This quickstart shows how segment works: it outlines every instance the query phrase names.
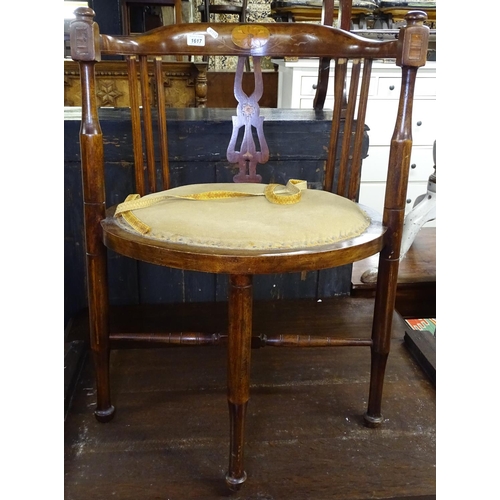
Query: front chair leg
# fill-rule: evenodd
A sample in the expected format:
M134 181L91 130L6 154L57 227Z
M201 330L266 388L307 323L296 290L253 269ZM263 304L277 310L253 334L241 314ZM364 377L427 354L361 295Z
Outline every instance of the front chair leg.
M369 398L367 411L364 416L365 425L372 428L377 427L383 422L383 418L381 412L382 393L385 373L385 369L388 357L388 353L377 353L372 347L371 360L371 372Z
M252 329L252 277L247 275L232 275L230 279L229 307L228 346L228 399L230 422L230 448L229 467L226 476L226 483L232 491L238 490L245 481L247 476L243 466L244 448L244 430L247 404L249 399L251 339Z
M96 419L100 422L108 422L114 417L115 409L110 400L110 390L109 367L109 349L100 347L96 350L92 350L93 358L96 375L97 403L96 409L94 413Z
M99 292L89 294L90 347L92 352L95 374L97 398L97 406L94 414L96 419L100 422L108 422L114 417L115 409L111 403L110 392L110 374L109 359L110 355L109 340L108 307L107 298L106 265L105 254L96 256L88 256L88 270L89 290L99 290Z
M399 261L395 259L386 259L382 254L379 263L379 277L377 281L377 290L375 302L372 335L370 385L368 407L364 417L365 425L369 427L378 427L383 421L381 410L383 386L387 361L390 350L393 314L397 287L397 276Z

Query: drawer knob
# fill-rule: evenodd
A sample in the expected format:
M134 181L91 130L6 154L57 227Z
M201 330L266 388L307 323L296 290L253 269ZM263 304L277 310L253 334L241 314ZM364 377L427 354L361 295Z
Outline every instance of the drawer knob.
M412 200L411 199L407 199L406 202L408 204L410 204Z
M312 87L313 89L317 89L317 84L313 84Z
M394 90L395 86L394 88L394 85L390 85L389 88L391 91Z
M417 123L417 126L421 126L422 125L422 121L417 121L416 125Z
M415 164L411 164L411 168L414 169L415 169L417 165Z

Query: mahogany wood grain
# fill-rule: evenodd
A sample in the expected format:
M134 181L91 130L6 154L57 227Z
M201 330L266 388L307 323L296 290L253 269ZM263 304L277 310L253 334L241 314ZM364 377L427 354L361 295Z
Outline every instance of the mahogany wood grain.
M296 57L300 58L330 56L350 59L368 57L375 59L384 58L395 58L398 53L398 40L383 41L371 40L327 26L284 23L270 23L263 25L269 33L251 37L254 41L245 46L233 44L233 35L234 23L212 23L211 28L217 33L217 37L207 36L207 28L205 23L189 23L181 25L174 25L155 29L150 32L133 36L100 35L99 46L101 55L145 55L154 56L166 53L173 55L202 55L208 53L215 56L241 56ZM205 46L186 45L187 34L204 37ZM166 32L170 38L168 45L164 42Z
M363 67L363 74L361 82L360 97L358 104L359 107L357 112L355 133L349 178L349 185L347 197L352 200L358 200L361 176L361 156L363 136L363 127L365 122L368 99L369 87L372 64L372 60L365 60Z
M227 377L228 385L228 403L230 415L230 445L229 464L226 481L230 489L237 490L247 478L243 463L245 438L244 433L247 407L250 396L250 370L252 322L252 275L231 275L230 280L230 292L228 308L228 347L227 352L228 358L227 367L228 373Z
M97 223L105 214L105 196L102 133L98 119L96 101L92 98L95 94L94 61L86 61L81 64L82 80L88 81L89 85L82 85L82 111L85 116L81 123L80 137L82 161L90 167L83 172L82 178L84 197L84 220L86 231L86 240L88 279L87 283L91 329L90 342L93 357L96 368L97 392L97 405L95 413L97 419L104 422L112 418L115 411L110 399L109 366L108 311L107 302L107 284L106 280L107 266L106 252Z
M131 127L132 125L132 139L135 146L134 149L134 160L135 166L134 170L135 176L135 186L138 194L142 196L147 192L145 187L144 168L143 164L144 160L140 126L140 110L138 90L138 86L136 85L137 63L137 57L133 56L127 59L130 94Z
M160 332L128 332L110 333L109 337L111 348L166 347L177 345L181 346L208 345L220 345L227 344L228 335L219 333L185 332L180 333L159 331ZM372 346L372 339L346 338L339 339L329 336L318 336L291 334L283 334L277 335L270 334L251 337L251 344L255 349L267 346L280 347L313 347L354 346Z
M120 227L113 217L115 206L108 210L108 215L101 223L103 230L103 239L107 247L126 256L154 264L194 271L229 274L263 274L297 272L324 269L343 265L363 259L380 251L384 242L385 227L381 224L378 214L367 206L361 206L371 219L370 225L365 232L354 238L326 245L289 251L285 249L254 250L241 249L228 250L211 247L199 247L192 245L183 245L145 238Z
M318 79L316 86L316 91L313 103L313 108L317 110L322 110L326 99L328 88L330 69L330 58L323 58L319 60ZM349 31L351 27L352 5L352 0L340 0L338 7L338 27L345 31ZM323 0L322 6L321 23L327 26L333 26L335 8L335 4L334 0Z
M250 353L252 342L252 275L320 270L352 263L380 252L371 340L353 338L334 341L320 337L316 346L369 346L371 350L370 389L365 421L369 427L382 424L381 404L386 365L390 349L407 184L412 143L411 130L412 103L417 68L425 64L428 30L423 24L426 14L416 11L409 13L397 40L386 41L368 40L344 30L327 26L286 23L253 24L212 23L208 32L206 23L175 24L133 36L100 35L91 8L79 8L70 30L72 58L80 61L82 94L82 124L81 141L91 343L96 368L97 400L96 418L101 421L109 420L115 412L110 399L110 335L107 293L106 247L121 255L143 262L185 270L229 275L229 294L227 339L227 396L230 420L230 452L226 481L230 489L238 489L247 478L244 465L245 425L250 389ZM165 100L156 93L164 91L160 60L156 58L155 75L151 84L148 71L148 59L164 56L240 56L234 92L239 104L232 137L236 136L242 114L246 116L244 148L228 151L228 160L239 163L240 177L254 181L262 177L256 173L256 158L267 162L267 147L260 128L258 100L262 94L260 64L254 64L255 92L247 97L240 86L245 58L251 57L258 63L258 56L327 58L335 61L334 107L324 187L343 196L356 197L359 187L360 151L368 91L365 82L358 93L358 80L369 81L371 62L360 71L360 61L393 57L402 68L402 86L390 150L383 221L366 209L371 218L370 227L360 236L334 244L301 248L291 251L223 250L157 241L118 227L113 217L114 207L106 210L103 141L97 112L94 65L103 55L123 56L138 60L141 101L141 110L130 115L138 122L133 128L134 141L141 142L140 153L145 155L146 165L135 165L146 178L144 185L150 193L169 185ZM309 347L315 342L308 337L277 336L270 335L268 345ZM256 148L250 124L257 130L260 151ZM115 340L141 340L130 334ZM348 73L351 79L349 91L344 94ZM151 111L155 103L161 108L156 115ZM157 338L166 342L168 336L160 333ZM159 156L161 167L158 172L156 160ZM204 344L208 337L198 337ZM174 337L180 344L183 336ZM189 335L196 340L196 331Z
M169 189L170 185L170 175L168 159L168 141L167 130L166 107L164 92L157 92L157 107L158 113L157 117L158 121L158 140L160 147L161 168L162 174L162 182L158 189ZM164 85L161 58L157 57L155 60L155 84L157 89L162 89Z

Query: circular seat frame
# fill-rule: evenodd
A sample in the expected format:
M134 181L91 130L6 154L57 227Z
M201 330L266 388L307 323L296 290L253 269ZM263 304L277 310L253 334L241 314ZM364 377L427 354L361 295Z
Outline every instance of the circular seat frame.
M101 223L103 230L103 239L106 246L117 253L136 259L154 264L193 271L227 274L262 274L295 272L319 270L335 267L361 260L377 253L382 249L386 230L382 223L380 215L368 207L359 205L371 219L370 225L361 235L331 244L290 250L281 249L259 250L245 250L221 249L171 243L145 237L137 233L123 229L114 218L115 206L108 209L106 218Z

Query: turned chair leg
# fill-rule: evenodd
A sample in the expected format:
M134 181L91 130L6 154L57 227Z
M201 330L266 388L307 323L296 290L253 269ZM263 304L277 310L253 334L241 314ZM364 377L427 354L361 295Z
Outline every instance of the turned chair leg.
M251 338L252 330L252 277L245 275L235 275L230 277L229 308L228 345L228 399L230 422L230 448L229 467L226 476L226 483L232 491L238 490L245 481L247 477L243 464L244 452L244 430L247 404L249 399Z
M372 347L371 360L371 372L369 396L367 411L364 416L365 425L369 427L378 427L383 421L383 417L381 413L381 407L383 386L385 373L385 369L388 357L388 353L381 353L375 352Z
M377 281L377 292L375 302L372 335L370 385L367 411L364 416L365 425L369 427L378 427L383 421L381 410L383 387L387 361L390 350L393 313L395 305L399 259L387 259L381 256L379 263L379 277Z
M88 271L89 289L95 291L89 295L90 345L93 359L95 374L97 397L97 405L94 413L96 419L100 422L108 422L114 417L115 407L111 404L110 391L110 373L109 360L110 356L109 341L109 331L106 274L106 258L104 253L103 255L88 256Z
M93 350L93 360L96 373L97 405L95 412L94 411L95 417L99 422L108 422L113 418L115 410L114 406L110 403L110 391L109 368L109 350L100 348L97 352Z

